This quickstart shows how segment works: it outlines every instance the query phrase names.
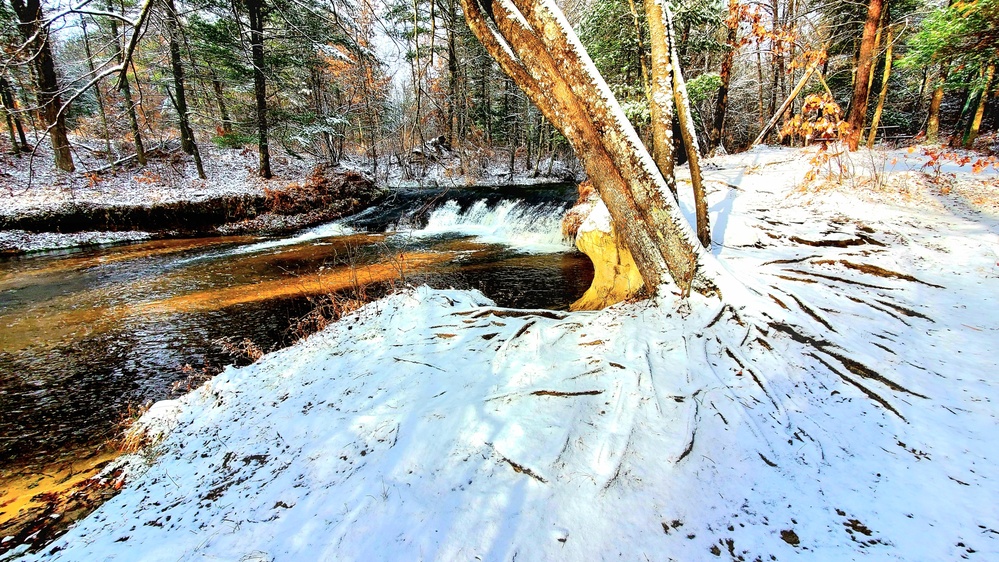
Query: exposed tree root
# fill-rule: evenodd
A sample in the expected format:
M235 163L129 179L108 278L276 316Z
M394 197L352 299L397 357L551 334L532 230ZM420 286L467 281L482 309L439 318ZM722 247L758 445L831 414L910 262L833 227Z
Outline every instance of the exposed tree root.
M800 282L804 283L811 284L817 283L817 281L813 279L801 278L792 277L783 275L775 274L775 276L781 279ZM800 272L794 271L797 273L802 273Z
M775 265L781 265L788 264L799 263L820 257L817 255L810 255L804 257L792 259L782 259L765 262L760 266Z
M536 323L535 319L525 323L513 336L510 341L517 338L521 336L532 326Z
M597 390L577 391L571 392L548 390L538 390L531 393L531 395L540 396L570 397L580 396L597 395L602 394L604 390Z
M883 345L876 342L871 342L871 344L884 350L892 354L893 355L897 355L895 352L886 346Z
M913 317L922 319L926 320L930 322L935 322L931 318L920 313L912 310L890 302L878 299L877 302L884 305L889 307L909 317Z
M788 272L793 273L820 278L863 287L884 290L892 290L894 288L875 285L830 275L804 271L800 270L787 270ZM799 280L794 278L786 278L788 279Z
M694 421L693 428L691 432L690 439L687 445L676 461L677 464L689 455L692 451L695 442L697 425L699 414L699 404L695 400L694 405L694 413L693 417Z
M761 453L758 453L760 457L768 466L776 468L779 466Z
M832 325L811 308L804 304L799 298L792 294L788 294L798 305L801 309L815 320L831 331L836 332Z
M905 417L886 400L882 397L868 388L839 371L826 361L817 355L809 352L809 355L817 360L825 366L828 370L837 375L846 382L854 386L874 401L880 404L886 409L894 414L904 421L908 422Z
M724 349L725 353L745 372L749 373L752 379L768 398L776 409L780 409L776 401L762 383L762 382L755 372L744 364L730 348L726 346ZM768 345L768 349L772 349Z
M472 317L475 318L481 318L488 315L493 315L499 317L541 317L556 320L563 320L567 315L548 310L523 310L501 309L487 308L476 312Z
M847 298L853 301L888 315L902 323L908 326L909 324L902 318L896 314L891 311L875 305L862 299L855 297L847 295Z
M843 248L869 244L879 246L885 246L885 244L867 236L859 236L858 238L841 240L809 240L796 236L792 236L788 240L800 244L815 247L832 247Z
M928 397L910 390L886 378L864 365L851 359L826 349L821 350L828 355L836 359L853 373L864 378L874 380L895 391L909 394L924 399L928 399Z
M507 463L512 467L515 472L523 474L535 479L542 483L548 483L545 479L533 471L531 469L517 463L506 457L501 455L501 459Z
M928 286L936 288L944 289L945 287L923 281L917 278L907 274L868 264L855 263L844 260L820 260L812 263L821 265L838 263L848 268L863 272L868 274L886 278L892 278L919 283Z

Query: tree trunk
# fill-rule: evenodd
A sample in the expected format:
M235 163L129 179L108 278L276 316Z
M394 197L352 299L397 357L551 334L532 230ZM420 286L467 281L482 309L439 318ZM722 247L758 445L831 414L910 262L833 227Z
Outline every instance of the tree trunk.
M736 51L738 47L737 34L740 21L738 0L730 0L728 7L728 17L726 21L727 30L726 45L727 49L723 57L719 75L721 82L716 97L716 105L709 137L709 152L718 147L722 142L724 124L728 101L728 94L734 57Z
M232 133L232 122L225 101L223 87L221 81L213 74L211 81L216 100L216 103L219 110L220 117L222 124L222 130L223 134L227 135Z
M468 24L489 53L571 143L588 175L598 189L624 242L632 254L648 289L654 292L672 277L684 296L693 290L703 294L717 294L717 287L703 267L710 258L697 242L696 237L667 191L667 184L606 85L553 0L543 0L536 6L533 0L494 0L486 11L474 0L461 0Z
M166 21L169 38L169 50L175 90L172 99L178 114L179 125L181 137L181 147L183 151L194 156L199 177L204 180L206 177L192 129L190 128L186 98L184 71L181 60L179 29L179 21L175 6L174 0L166 0Z
M854 87L850 105L850 110L847 120L849 127L847 135L847 143L850 151L855 151L859 146L866 116L869 94L868 79L872 65L875 39L883 5L883 0L870 0L867 17L861 43L856 73L854 77Z
M22 150L28 150L27 142L20 119L16 113L16 105L10 84L6 78L0 78L0 102L3 106L7 122L9 128L13 151L15 155L19 155Z
M687 155L695 203L696 225L698 239L704 248L710 248L711 241L709 220L705 189L704 189L699 161L700 155L696 131L688 96L677 51L670 10L664 3L659 3L662 7L659 16L664 17L668 34L666 38L666 46L670 54L673 65L672 77L673 81L674 100L682 138ZM656 42L652 41L654 50Z
M879 94L877 105L873 116L867 141L867 147L872 148L876 139L877 130L883 110L888 91L888 87L893 60L892 28L888 27L886 34L886 44L887 44L881 88Z
M675 159L673 137L673 125L674 103L672 56L670 51L669 32L661 3L657 0L645 0L644 4L649 31L651 57L650 72L651 85L649 89L650 117L650 124L653 140L652 154L659 171L666 181L669 189L675 200L678 196L674 176Z
M460 75L455 28L457 21L456 5L455 0L447 0L444 5L447 22L446 36L447 46L448 88L448 95L446 101L447 139L449 146L455 147L457 136L457 116L456 105L459 99L458 86L458 80Z
M267 179L272 178L268 141L267 109L266 96L266 81L264 73L263 24L263 0L244 0L247 8L250 30L251 55L253 66L254 89L258 135L258 143L259 161L258 172L260 177Z
M106 109L104 103L103 94L99 82L93 86L101 120L105 145L106 157L109 161L113 161L112 152L112 147ZM85 52L87 59L87 64L91 75L94 76L96 73L90 41L86 23L86 17L82 15L80 17L81 28L83 35Z
M44 19L40 0L11 0L11 5L18 17L18 25L19 31L27 46L27 52L33 54L32 63L37 89L36 95L42 124L48 131L54 154L55 167L71 173L75 170L60 94L60 89L49 39L48 28L39 25Z
M767 135L777 122L790 106L792 102L802 90L807 81L817 68L818 64L818 59L814 59L809 65L790 94L781 105L750 146L755 146L763 141Z
M949 62L946 61L941 63L937 76L929 108L926 133L926 139L929 144L936 144L939 140L940 109L944 93L944 86L949 70Z
M140 129L128 77L127 69L123 69L119 82L120 91L123 96L129 120L130 129L132 134L136 153L136 159L140 166L145 166L147 162ZM111 29L111 33L115 43L115 60L120 64L124 64L123 50L118 39L118 30L117 21L113 18L109 18ZM108 11L112 11L113 7L110 0L108 2Z
M974 117L973 118L969 132L966 137L964 143L965 148L971 149L978 136L988 96L995 73L995 64L991 63L985 70L984 82Z

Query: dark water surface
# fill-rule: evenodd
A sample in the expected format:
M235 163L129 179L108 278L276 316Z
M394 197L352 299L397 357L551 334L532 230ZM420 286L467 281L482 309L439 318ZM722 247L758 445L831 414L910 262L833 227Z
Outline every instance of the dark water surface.
M517 191L517 202L497 191L403 192L380 207L344 221L280 239L240 237L155 241L115 247L6 258L0 261L0 478L14 471L39 470L115 436L117 423L131 406L172 396L174 385L206 366L217 368L238 361L220 346L220 337L236 342L248 339L265 351L293 343L292 322L310 311L321 294L372 282L366 290L371 297L406 284L478 289L504 307L564 309L584 292L593 277L588 259L560 240L558 221L575 194L570 185Z

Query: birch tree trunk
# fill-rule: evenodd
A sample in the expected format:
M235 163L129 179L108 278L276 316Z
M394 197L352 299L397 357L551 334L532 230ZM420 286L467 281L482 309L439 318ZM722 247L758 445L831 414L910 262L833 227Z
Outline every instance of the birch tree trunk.
M880 21L883 4L883 0L870 0L868 7L868 12L861 43L856 72L854 79L854 88L847 120L850 127L847 137L847 142L850 152L858 149L866 117L869 94L869 76L871 71L878 25Z
M585 170L598 190L623 241L631 252L646 285L653 292L672 278L685 296L694 291L707 295L718 294L717 285L703 267L709 258L668 192L667 183L561 12L553 0L494 0L487 4L471 0L461 0L470 28L501 67L536 104L548 120L562 132L575 150Z

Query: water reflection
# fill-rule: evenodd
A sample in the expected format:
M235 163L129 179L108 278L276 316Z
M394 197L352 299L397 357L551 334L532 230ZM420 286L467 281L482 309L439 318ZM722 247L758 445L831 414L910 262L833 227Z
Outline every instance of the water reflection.
M467 230L482 227L455 214L453 228L415 233L358 233L352 228L328 228L325 233L270 241L247 237L145 242L127 246L39 256L8 258L0 262L0 447L0 478L52 463L111 437L117 422L129 405L168 397L173 383L185 378L182 366L223 365L234 361L215 343L219 338L250 339L265 351L291 343L290 321L310 311L309 296L371 282L370 294L375 295L403 282L438 287L479 289L502 306L529 308L565 308L586 290L593 275L588 259L565 245L530 254L497 240L495 228L488 243L467 234ZM527 226L540 224L537 214L546 214L549 229L565 205L546 202L534 210L515 210ZM471 204L482 220L492 220L482 207ZM510 206L499 210L512 217Z

